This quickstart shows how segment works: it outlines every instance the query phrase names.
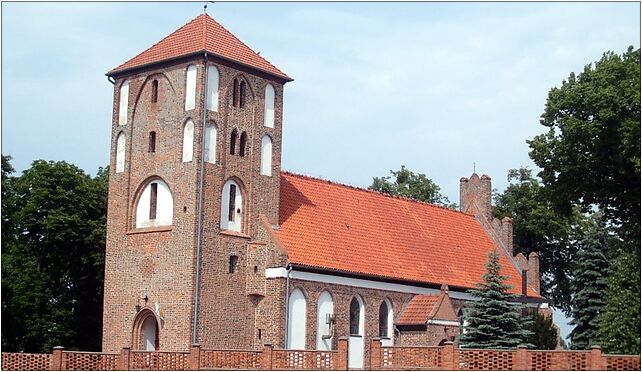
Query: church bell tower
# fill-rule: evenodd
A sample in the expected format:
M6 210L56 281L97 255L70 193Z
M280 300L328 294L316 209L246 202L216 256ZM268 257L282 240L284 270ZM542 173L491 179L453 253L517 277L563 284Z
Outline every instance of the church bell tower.
M283 86L292 79L242 42L208 15L203 13L148 49L107 73L114 86L103 322L103 352L114 352L128 346L135 350L184 351L195 341L206 347L222 347L233 344L240 348L251 346L255 337L251 320L257 299L245 294L248 243L256 239L260 220L277 226L279 214Z

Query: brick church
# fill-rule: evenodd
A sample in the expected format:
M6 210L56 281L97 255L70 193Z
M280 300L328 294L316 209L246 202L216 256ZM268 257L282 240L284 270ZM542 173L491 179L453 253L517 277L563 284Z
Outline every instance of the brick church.
M457 342L463 329L462 313L472 297L465 292L482 279L489 251L500 251L502 269L514 291L532 308L547 309L547 302L539 293L539 266L537 254L513 256L511 219L498 220L491 217L491 178L475 174L460 180L461 212L281 170L283 89L292 79L258 54L209 16L204 13L136 56L107 73L114 88L104 302L103 350L112 353L126 346L144 350L184 351L195 342L206 348L249 349L272 343L276 348L334 350L340 337L349 337L349 366L361 368L369 350L363 345L378 336L384 345L438 345L446 341Z

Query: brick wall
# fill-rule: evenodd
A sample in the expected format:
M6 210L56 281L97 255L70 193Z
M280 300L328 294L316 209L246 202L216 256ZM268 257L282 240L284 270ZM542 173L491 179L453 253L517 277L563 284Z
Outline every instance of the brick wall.
M69 352L58 346L50 354L2 353L2 370L211 370L215 369L284 370L347 370L348 350L348 338L340 338L337 349L332 351L301 350L283 350L266 344L259 350L206 349L194 344L187 351L169 352L150 352L134 351L124 347L117 353ZM372 370L557 370L591 370L640 371L640 355L603 355L597 346L588 351L540 351L521 348L514 350L456 349L451 342L439 347L382 347L379 339L375 338L365 344L370 356L368 364Z
M154 310L158 307L160 350L185 350L191 343L197 236L198 193L202 132L203 78L204 66L202 57L192 57L116 77L113 109L111 162L106 255L103 340L103 351L114 352L124 345L130 345L135 349L142 347L132 336L137 304ZM217 127L216 164L205 163L204 184L204 208L199 318L199 340L205 347L250 347L255 345L255 315L264 295L283 295L278 285L264 287L270 292L246 294L246 285L248 263L248 249L258 233L259 214L263 214L270 224L278 224L283 85L269 76L227 61L211 58L209 62L219 69L219 112L207 111L207 124ZM151 177L161 177L170 188L173 198L173 222L170 227L134 229L136 201L142 188ZM222 234L219 227L221 195L224 182L233 177L242 189L242 231L238 234ZM189 65L197 65L196 108L188 111L184 110L186 70ZM261 138L267 133L273 140L272 176L260 175ZM265 85L269 83L275 88L275 128L263 127ZM194 123L194 153L192 162L182 162L183 126L189 119ZM128 122L123 126L118 125L120 85L129 80ZM245 81L248 87L244 108L232 106L232 83L235 78ZM237 139L237 155L230 155L230 134L234 128L247 134L247 148L243 157L238 155L239 144ZM126 135L125 172L115 173L116 139L120 132ZM148 153L149 131L156 131L156 152ZM154 79L159 82L157 103L151 101L151 83ZM229 273L229 258L232 254L238 257L237 272ZM141 300L146 294L148 298L147 304Z

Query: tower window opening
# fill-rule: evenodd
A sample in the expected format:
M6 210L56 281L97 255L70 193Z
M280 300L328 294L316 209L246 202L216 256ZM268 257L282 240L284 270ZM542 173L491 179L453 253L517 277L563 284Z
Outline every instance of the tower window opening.
M233 222L235 221L235 217L236 195L236 185L232 184L231 184L229 188L230 189L229 194L228 215L228 221Z
M156 151L156 133L155 131L151 131L149 134L149 143L148 152L153 153Z
M158 184L156 183L151 183L150 188L150 201L149 216L149 220L155 220L157 216L158 193Z
M153 80L152 85L151 101L152 103L156 103L158 100L158 80Z
M246 151L247 135L245 131L241 133L240 139L239 154L241 157L245 156Z
M254 268L254 273L257 273L258 271L258 266L255 265Z
M237 268L238 256L232 255L229 259L229 273L235 273Z
M233 95L232 99L233 107L237 107L238 102L238 98L237 97L239 88L238 85L238 81L235 77L233 84Z
M246 85L244 81L241 81L240 86L240 92L239 97L240 95L239 103L239 107L242 108L244 107L246 92Z
M230 141L230 155L235 155L236 151L236 143L238 135L238 131L235 129L234 129L231 134Z

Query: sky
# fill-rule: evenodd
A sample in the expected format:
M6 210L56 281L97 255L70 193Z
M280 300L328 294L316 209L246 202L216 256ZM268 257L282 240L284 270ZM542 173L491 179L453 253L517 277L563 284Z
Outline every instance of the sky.
M282 169L363 187L370 186L373 177L385 175L403 165L434 180L451 202L459 202L459 179L474 172L490 175L499 193L507 187L507 170L524 166L536 168L528 156L527 140L547 129L539 124L549 90L608 51L623 53L629 45L640 48L640 3L231 3L217 2L208 6L208 13L257 52L296 80L285 86L284 100ZM155 43L202 12L204 2L184 3L18 3L2 2L2 155L11 155L14 168L20 173L36 159L65 160L95 176L98 167L108 165L113 87L104 74ZM564 335L570 329L559 321Z

